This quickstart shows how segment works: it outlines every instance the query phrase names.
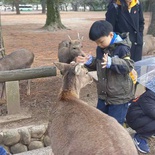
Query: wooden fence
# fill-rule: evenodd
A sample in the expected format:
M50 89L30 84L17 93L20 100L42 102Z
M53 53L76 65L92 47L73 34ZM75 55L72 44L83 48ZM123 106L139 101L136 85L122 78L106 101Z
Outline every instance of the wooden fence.
M19 80L24 80L38 78L54 76L56 76L56 67L54 66L46 66L42 67L34 68L22 69L7 71L0 71L0 82L5 82L6 90L6 94L7 108L8 114L15 114L19 113L21 109L20 108L20 101L19 84Z

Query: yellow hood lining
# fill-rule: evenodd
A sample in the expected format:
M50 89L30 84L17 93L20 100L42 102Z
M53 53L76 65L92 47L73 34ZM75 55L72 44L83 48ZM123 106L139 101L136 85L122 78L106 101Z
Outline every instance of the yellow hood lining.
M128 7L128 9L130 9L135 6L138 2L138 0L132 0L132 1ZM116 0L116 4L121 5L121 4L120 0Z

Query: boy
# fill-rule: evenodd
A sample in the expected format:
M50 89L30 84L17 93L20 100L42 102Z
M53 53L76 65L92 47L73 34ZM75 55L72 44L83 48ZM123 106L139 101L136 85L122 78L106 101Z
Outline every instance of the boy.
M130 41L127 39L129 38L123 39L120 36L113 32L113 28L111 24L109 22L102 20L94 22L90 29L89 36L91 40L96 42L97 46L96 53L96 57L88 56L89 57L84 57L78 56L76 60L78 62L85 63L85 66L89 69L93 70L97 70L98 81L97 82L98 98L97 109L98 109L107 114L113 117L121 124L123 124L125 119L128 107L128 102L132 99L134 98L134 85L129 75L130 72L133 68L133 62L130 58Z
M155 92L152 91L146 88L146 91L139 97L132 101L130 106L129 107L126 118L127 122L127 123L132 129L136 131L136 133L133 138L136 146L139 151L143 153L149 153L150 151L149 144L148 146L147 139L153 135L155 135Z

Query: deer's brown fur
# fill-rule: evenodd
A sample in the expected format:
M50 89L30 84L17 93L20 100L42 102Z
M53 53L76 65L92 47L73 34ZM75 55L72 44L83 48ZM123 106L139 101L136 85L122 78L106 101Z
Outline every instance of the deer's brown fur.
M101 112L95 108L89 105L85 102L79 99L80 88L82 88L92 81L92 80L87 73L86 69L79 65L56 63L56 66L59 68L63 75L63 83L61 92L59 97L59 101L54 105L53 105L50 117L49 128L49 133L51 141L51 147L53 151L54 155L138 155L137 151L133 142L128 132L113 118Z
M150 35L148 34L143 37L144 42L143 47L143 53L142 51L143 56L152 55L154 55L155 53L155 37L152 36L154 35Z
M68 63L72 62L72 60L73 62L75 58L80 55L80 56L84 56L85 55L83 51L82 52L82 48L83 44L82 46L83 37L80 38L78 34L78 38L74 40L70 38L72 37L68 36L69 37L69 41L67 40L65 40L59 43L58 48L58 56L59 62Z
M30 68L34 60L34 55L31 51L24 49L19 49L11 53L0 59L0 71L11 70L19 69Z
M0 71L14 70L19 69L30 68L34 60L34 55L31 51L24 49L19 49L7 55L0 59ZM27 93L29 96L30 94L30 80L28 80ZM2 93L1 98L3 95L3 90L0 91L2 91ZM2 89L2 82L1 84L1 89Z

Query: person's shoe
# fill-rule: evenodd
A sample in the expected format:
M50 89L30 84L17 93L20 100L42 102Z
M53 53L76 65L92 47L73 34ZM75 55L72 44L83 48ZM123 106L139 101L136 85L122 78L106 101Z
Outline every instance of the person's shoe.
M146 140L142 138L137 134L135 134L133 138L135 144L138 150L143 153L149 153L150 151L149 145L148 144Z

